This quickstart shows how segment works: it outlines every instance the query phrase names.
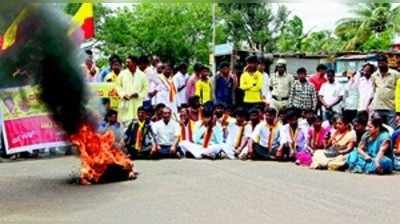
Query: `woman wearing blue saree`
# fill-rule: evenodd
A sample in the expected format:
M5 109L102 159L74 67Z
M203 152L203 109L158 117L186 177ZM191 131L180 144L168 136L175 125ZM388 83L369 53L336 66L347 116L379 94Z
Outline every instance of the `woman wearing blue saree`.
M358 148L354 150L349 156L347 160L348 165L350 171L355 173L378 174L388 174L392 172L393 168L393 157L391 145L391 136L382 125L383 125L382 118L377 116L373 116L368 125L368 132L364 134Z

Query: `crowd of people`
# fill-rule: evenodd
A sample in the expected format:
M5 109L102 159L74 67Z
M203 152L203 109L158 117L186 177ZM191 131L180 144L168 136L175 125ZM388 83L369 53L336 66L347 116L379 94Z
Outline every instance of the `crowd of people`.
M83 66L87 82L107 82L114 83L120 102L117 110L111 109L109 98L102 99L107 112L99 127L99 132L113 131L118 144L133 159L184 158L209 159L272 160L293 162L299 165L314 169L345 170L356 173L379 174L388 174L400 168L400 115L396 115L396 106L399 107L400 89L398 83L400 73L389 68L387 57L380 55L376 66L367 62L360 71L348 71L343 74L348 80L345 85L338 83L334 72L322 64L317 66L315 74L309 75L304 67L298 69L296 75L287 73L286 60L278 59L274 72L268 75L265 61L255 56L248 56L243 71L232 71L228 63L221 63L214 75L206 65L196 63L192 67L184 63L176 65L163 62L157 57L139 57L129 56L124 63L119 56L114 55L109 58L109 67L99 72L90 53ZM189 67L194 71L190 76Z

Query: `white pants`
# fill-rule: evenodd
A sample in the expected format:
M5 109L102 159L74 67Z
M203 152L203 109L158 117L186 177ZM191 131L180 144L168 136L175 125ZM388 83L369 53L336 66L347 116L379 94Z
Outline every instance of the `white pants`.
M201 159L203 155L208 157L215 158L219 152L224 151L230 159L234 159L234 154L233 150L229 148L229 146L225 144L221 144L211 145L206 148L205 148L201 145L197 144L187 141L182 141L179 146L184 153L189 152L197 159Z

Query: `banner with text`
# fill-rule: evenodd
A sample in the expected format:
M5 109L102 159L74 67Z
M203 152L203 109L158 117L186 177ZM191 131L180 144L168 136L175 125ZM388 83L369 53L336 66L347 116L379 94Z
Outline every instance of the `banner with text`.
M25 86L21 87L4 89L0 89L0 110L3 115L2 127L4 140L7 154L10 154L44 148L63 146L67 145L65 133L60 129L50 117L45 105L39 100L39 90L37 86Z

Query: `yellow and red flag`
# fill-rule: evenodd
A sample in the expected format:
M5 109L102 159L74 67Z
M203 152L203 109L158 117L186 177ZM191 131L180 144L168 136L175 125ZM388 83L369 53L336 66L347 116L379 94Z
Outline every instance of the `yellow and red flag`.
M0 51L4 51L13 46L17 39L19 29L22 22L26 17L28 14L28 9L26 8L24 8L17 16L7 29L5 33L1 36L0 37Z
M70 30L70 34L75 31L79 27L82 32L84 35L84 39L89 39L94 37L95 35L94 15L93 10L93 4L91 3L83 3L77 12L72 18L72 26Z

